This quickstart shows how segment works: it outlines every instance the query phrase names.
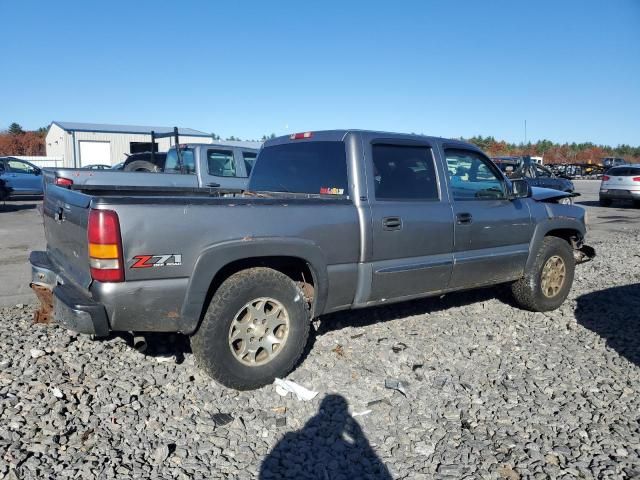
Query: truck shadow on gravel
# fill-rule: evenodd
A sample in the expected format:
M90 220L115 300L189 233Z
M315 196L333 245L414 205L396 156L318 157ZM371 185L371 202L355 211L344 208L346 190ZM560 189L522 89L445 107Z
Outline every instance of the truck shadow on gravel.
M366 478L388 480L392 478L387 468L375 453L357 421L349 414L347 401L340 395L332 394L325 397L321 402L318 413L307 422L300 430L287 433L264 459L260 469L259 480L288 478L347 479Z
M144 337L126 332L114 332L110 336L100 339L104 341L108 341L116 338L120 338L124 340L130 348L134 349L146 356L157 358L164 357L174 357L175 364L182 364L186 354L192 354L189 336L176 333L145 333Z
M613 349L620 355L640 367L640 331L639 327L640 311L640 283L631 285L614 287L586 294L577 299L576 317L579 324L596 333L606 341L607 346Z
M359 328L382 322L386 322L413 316L435 313L455 307L460 307L495 299L514 308L517 308L507 286L496 286L494 287L465 291L448 293L443 297L431 297L415 300L355 310L344 311L321 316L321 325L315 334L320 335L328 332L345 328Z

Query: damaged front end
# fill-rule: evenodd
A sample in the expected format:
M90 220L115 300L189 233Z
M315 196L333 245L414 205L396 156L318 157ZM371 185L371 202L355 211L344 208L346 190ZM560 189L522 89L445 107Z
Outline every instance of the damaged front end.
M531 187L531 198L536 201L548 203L569 204L573 203L573 198L580 196L580 193L562 191L548 188L536 187Z
M587 245L581 244L579 247L573 246L573 253L576 264L585 263L592 260L596 256L595 249Z

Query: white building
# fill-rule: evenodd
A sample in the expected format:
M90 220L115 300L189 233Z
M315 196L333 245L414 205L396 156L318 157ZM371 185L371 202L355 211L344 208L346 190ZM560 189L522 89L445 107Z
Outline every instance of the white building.
M113 165L126 160L126 154L151 151L151 132L162 134L173 132L173 128L163 127L97 124L53 121L50 126L46 138L46 153L48 157L62 158L63 167L80 167L93 164L102 164ZM212 143L211 135L200 131L187 128L179 128L179 143ZM174 143L174 136L156 139L156 147L158 152L166 152Z

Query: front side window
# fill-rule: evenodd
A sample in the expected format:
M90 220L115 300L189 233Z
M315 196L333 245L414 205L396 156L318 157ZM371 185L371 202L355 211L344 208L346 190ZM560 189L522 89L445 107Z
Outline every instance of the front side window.
M242 151L243 160L245 165L245 168L248 176L250 175L257 158L257 153L253 152Z
M345 146L343 142L335 141L305 141L279 144L263 148L260 152L254 166L248 189L252 191L263 192L285 192L323 195L348 196L348 181Z
M454 200L469 200L506 199L505 185L498 170L489 159L477 152L461 149L446 149L445 154L448 167L451 188Z
M195 174L195 162L193 149L187 148L185 149L180 149L180 155L184 169L184 173L191 174ZM176 149L172 149L167 153L164 171L166 173L182 173L180 168L178 156Z
M9 169L12 173L33 174L36 172L35 168L28 164L24 162L17 160L10 160L6 163L8 163Z
M236 167L232 150L207 149L207 160L208 172L210 175L224 177L236 177Z
M438 200L439 198L436 173L431 149L427 147L407 146L384 144L375 144L372 146L375 181L375 197L379 200Z

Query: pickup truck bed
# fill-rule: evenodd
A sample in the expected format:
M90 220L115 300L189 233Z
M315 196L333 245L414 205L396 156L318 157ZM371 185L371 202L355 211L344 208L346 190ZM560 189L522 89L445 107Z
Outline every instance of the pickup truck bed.
M509 182L480 150L462 142L421 136L358 131L331 131L302 134L270 140L260 153L247 192L180 189L161 192L88 185L67 189L50 183L45 193L43 214L48 251L32 253L33 284L46 304L46 292L52 292L55 321L81 332L103 335L110 331L181 332L192 336L192 346L200 364L217 381L236 388L254 388L286 374L299 358L307 338L310 319L327 313L508 282L513 283L514 296L523 308L548 311L563 303L570 288L575 264L594 255L583 243L585 234L584 211L577 207L534 201L525 182Z

